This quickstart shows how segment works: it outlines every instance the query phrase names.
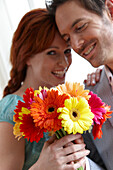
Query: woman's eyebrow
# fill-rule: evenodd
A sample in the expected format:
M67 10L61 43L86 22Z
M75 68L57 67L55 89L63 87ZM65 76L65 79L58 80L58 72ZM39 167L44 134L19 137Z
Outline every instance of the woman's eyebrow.
M49 49L54 48L59 49L59 47L57 46L52 46L46 49Z

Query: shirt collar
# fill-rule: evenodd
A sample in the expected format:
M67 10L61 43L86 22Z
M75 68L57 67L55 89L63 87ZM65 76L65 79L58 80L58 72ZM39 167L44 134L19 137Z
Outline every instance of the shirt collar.
M108 79L110 86L113 78L113 75L110 70L107 66L103 66L105 67L105 72Z
M113 75L110 70L107 66L104 66L106 75L108 79L110 86L111 84L112 91L113 93Z

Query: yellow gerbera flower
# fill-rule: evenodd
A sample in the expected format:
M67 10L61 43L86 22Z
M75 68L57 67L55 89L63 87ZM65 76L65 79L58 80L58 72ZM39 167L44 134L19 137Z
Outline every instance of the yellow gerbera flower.
M85 131L89 129L93 122L94 115L91 111L87 101L85 98L81 98L78 100L77 98L73 97L69 98L71 99L66 99L64 104L65 106L66 107L61 107L57 109L58 114L60 112L61 112L58 118L63 120L60 122L62 123L62 127L64 127L64 130L69 134L74 133L72 134L81 133L81 134Z
M14 127L13 128L13 133L15 136L15 138L18 138L18 141L23 135L22 131L21 133L20 130L20 122L18 122L20 121L16 122Z
M24 133L20 131L20 127L22 118L24 114L26 115L30 114L30 111L26 108L22 107L21 112L19 112L19 117L17 118L19 118L17 122L16 120L15 122L15 117L14 119L15 123L16 122L14 126L13 128L13 132L16 138L18 137L18 141L23 135L24 137Z
M59 93L64 93L68 94L72 97L77 97L78 99L82 97L86 98L88 100L90 97L91 96L87 94L89 94L89 90L84 90L84 85L80 85L80 83L73 82L75 83L69 82L64 83L66 84L58 85L56 88L61 92Z

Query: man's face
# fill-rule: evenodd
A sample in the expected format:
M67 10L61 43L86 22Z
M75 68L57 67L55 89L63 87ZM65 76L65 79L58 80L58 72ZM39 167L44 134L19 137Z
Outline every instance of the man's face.
M105 64L109 66L111 62L113 63L113 35L113 27L111 19L108 16L107 12L105 10L103 17L100 16L87 10L82 6L78 0L74 1L68 1L62 5L57 8L56 13L56 22L60 32L65 41L71 45L74 51L87 60L95 67L97 67L101 65L105 65Z

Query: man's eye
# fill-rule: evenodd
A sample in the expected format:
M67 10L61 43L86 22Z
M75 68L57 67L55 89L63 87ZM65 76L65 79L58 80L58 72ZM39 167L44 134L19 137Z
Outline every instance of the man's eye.
M51 51L47 52L47 55L55 55L57 53L54 51Z
M69 37L65 39L66 43L69 43L70 41L70 37Z
M62 38L64 39L66 43L70 42L70 36L68 35L66 35Z
M78 32L80 32L86 29L88 24L86 23L81 25L77 27L76 27L75 31Z

